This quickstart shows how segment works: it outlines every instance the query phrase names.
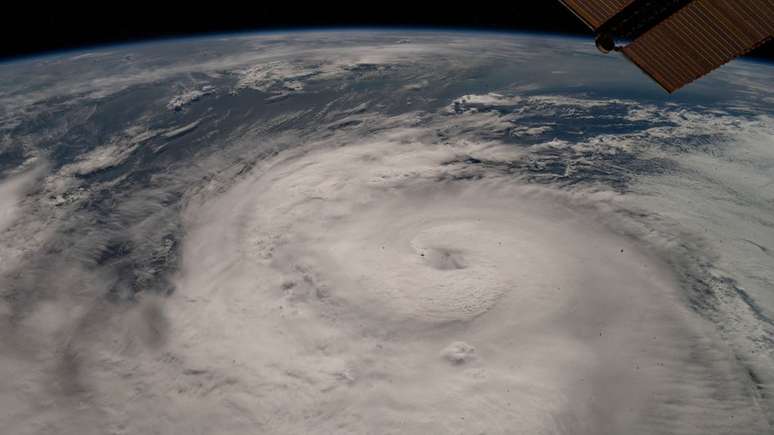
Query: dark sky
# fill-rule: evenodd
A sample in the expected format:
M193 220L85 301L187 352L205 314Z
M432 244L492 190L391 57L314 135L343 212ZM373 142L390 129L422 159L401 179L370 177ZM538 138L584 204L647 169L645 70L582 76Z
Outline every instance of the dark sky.
M477 29L556 32L591 36L591 32L555 0L522 0L501 4L471 0L464 2L403 2L363 1L356 3L331 3L317 2L313 7L300 2L283 0L240 2L212 1L205 2L185 1L168 2L161 0L154 2L103 2L91 5L62 2L52 6L37 2L23 0L15 5L16 10L3 14L0 21L0 58L24 56L44 52L155 38L223 32L318 27L346 27L359 26L467 28ZM773 43L753 53L757 57L774 59Z

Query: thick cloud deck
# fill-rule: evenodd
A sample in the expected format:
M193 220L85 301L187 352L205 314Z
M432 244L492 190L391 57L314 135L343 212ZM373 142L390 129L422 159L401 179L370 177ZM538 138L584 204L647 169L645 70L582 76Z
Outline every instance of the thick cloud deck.
M548 36L454 32L368 32L302 32L177 40L56 55L0 65L0 432L16 435L389 433L586 434L764 434L774 425L774 189L774 95L771 66L738 61L670 97L616 57L602 55L583 41Z
M236 408L258 409L257 415L275 415L261 426L268 432L407 432L434 431L472 433L628 433L679 432L693 428L736 430L741 421L753 433L765 424L735 371L735 363L716 342L713 332L682 308L676 284L661 262L599 223L610 218L571 204L587 201L549 190L526 188L499 176L455 177L462 166L443 164L469 152L470 148L380 141L343 147L287 152L266 163L228 193L189 211L193 229L186 245L178 293L170 300L171 321L180 335L173 340L194 366L216 370L228 362ZM222 432L248 430L230 417ZM225 406L210 412L230 414L233 410Z

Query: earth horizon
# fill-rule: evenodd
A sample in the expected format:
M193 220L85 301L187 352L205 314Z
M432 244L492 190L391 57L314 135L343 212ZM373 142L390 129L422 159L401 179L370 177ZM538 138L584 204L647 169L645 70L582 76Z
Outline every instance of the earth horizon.
M215 35L100 47L0 62L0 346L0 425L13 434L195 433L392 433L773 434L774 412L774 91L774 64L737 60L670 96L621 56L598 54L591 40L553 35L479 31L318 29L302 31Z

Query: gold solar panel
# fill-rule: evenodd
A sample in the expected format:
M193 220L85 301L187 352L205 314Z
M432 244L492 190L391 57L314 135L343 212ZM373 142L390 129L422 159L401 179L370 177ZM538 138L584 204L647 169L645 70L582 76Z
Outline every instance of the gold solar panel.
M595 31L599 28L611 18L620 12L635 0L560 0L564 5L570 9L590 27Z
M774 0L694 0L684 7L640 36L622 50L625 56L638 66L670 93L706 74L738 56L750 51L773 37L774 33Z

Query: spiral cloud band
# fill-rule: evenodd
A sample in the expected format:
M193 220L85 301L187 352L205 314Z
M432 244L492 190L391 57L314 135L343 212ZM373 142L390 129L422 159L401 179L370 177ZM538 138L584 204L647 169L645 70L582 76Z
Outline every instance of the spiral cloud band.
M774 171L772 67L740 62L724 68L673 97L643 87L641 76L576 40L543 36L449 32L294 32L167 41L0 65L0 433L5 434L589 434L766 434L774 423Z
M472 153L507 154L499 146L424 145L392 137L336 148L327 145L282 153L267 162L226 194L191 210L192 232L186 246L179 293L172 299L170 318L175 330L184 331L177 344L189 352L195 366L216 367L231 361L245 408L260 402L272 419L265 422L268 431L382 433L434 431L473 433L616 433L641 426L644 434L656 423L668 432L703 426L714 430L726 423L728 402L752 411L735 416L755 428L756 417L730 362L708 328L681 307L678 288L664 264L637 243L611 230L592 198L574 197L551 190L524 187L499 174L471 173L458 158ZM248 429L235 423L234 433Z

